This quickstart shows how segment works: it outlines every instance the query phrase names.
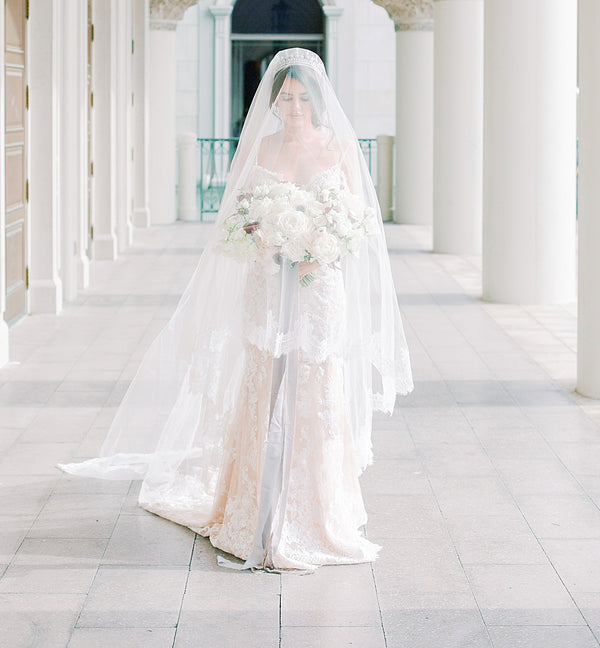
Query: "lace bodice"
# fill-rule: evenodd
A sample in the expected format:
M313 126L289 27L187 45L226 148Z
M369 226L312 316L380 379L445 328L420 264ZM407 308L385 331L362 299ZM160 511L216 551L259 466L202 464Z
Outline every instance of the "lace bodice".
M313 279L310 284L305 286L295 281L295 294L285 296L294 301L295 309L290 328L284 331L280 321L281 281L281 266L274 260L272 250L262 250L258 260L250 265L244 297L244 331L247 342L277 357L295 347L305 361L320 363L333 354L341 355L344 336L344 326L346 305L342 273L337 265L317 265L311 273ZM333 188L348 189L341 166L335 165L314 175L303 189L318 196L320 191L327 191ZM273 184L284 181L280 174L256 165L251 181L258 184Z

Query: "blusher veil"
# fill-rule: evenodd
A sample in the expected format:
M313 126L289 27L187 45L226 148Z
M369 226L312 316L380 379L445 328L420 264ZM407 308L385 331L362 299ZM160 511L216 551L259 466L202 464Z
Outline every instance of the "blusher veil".
M248 343L283 363L285 377L294 361L322 363L332 356L342 358L344 398L350 425L357 471L361 472L372 460L371 435L373 410L392 413L397 394L407 394L412 388L410 363L395 292L375 190L355 134L338 101L320 59L310 51L296 48L277 53L259 85L244 125L212 235L170 321L150 346L117 412L99 456L80 463L60 464L61 469L72 474L110 479L144 479L140 499L142 506L201 532L213 505L227 435L234 417L248 357ZM256 261L241 261L222 252L224 220L234 212L240 193L286 181L319 197L339 178L353 198L376 211L376 230L361 240L357 256L348 254L340 262L344 299L338 321L318 321L319 305L309 308L309 292L285 264L273 269L274 292L249 300L247 286ZM271 95L276 74L292 66L300 72L310 95L319 146L300 143L298 157L283 157L282 120ZM249 327L248 307L259 313ZM286 384L284 392L288 398L293 385ZM263 160L282 163L275 169ZM272 409L277 397L276 389L271 395Z

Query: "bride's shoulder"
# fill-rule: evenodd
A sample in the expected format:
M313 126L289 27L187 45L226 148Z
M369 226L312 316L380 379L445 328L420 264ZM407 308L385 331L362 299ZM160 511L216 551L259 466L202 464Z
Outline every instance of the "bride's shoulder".
M265 167L271 166L269 163L281 147L281 133L273 133L275 134L268 135L262 138L259 146L257 160L258 165Z

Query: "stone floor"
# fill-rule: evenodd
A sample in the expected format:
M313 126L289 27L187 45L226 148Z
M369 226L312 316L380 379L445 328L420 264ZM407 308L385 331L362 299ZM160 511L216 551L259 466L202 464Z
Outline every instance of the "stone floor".
M238 573L216 567L215 552L205 539L136 507L137 484L79 479L59 473L54 463L95 454L142 354L167 319L191 273L207 232L206 225L181 224L135 232L135 245L116 262L94 262L90 289L59 316L32 316L19 321L11 330L12 362L0 371L0 646L70 648L260 647L461 648L591 648L600 644L600 403L574 396L575 318L573 307L530 308L484 304L479 299L479 260L429 254L430 232L424 228L388 225L387 232L396 284L412 354L416 384L414 394L402 400L392 418L377 416L374 435L376 462L361 479L370 516L367 535L384 547L375 565L321 568L313 575Z

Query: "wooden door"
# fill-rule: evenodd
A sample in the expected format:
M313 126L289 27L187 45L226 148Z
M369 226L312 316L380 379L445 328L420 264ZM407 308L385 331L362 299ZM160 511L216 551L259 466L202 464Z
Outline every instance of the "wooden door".
M7 299L5 317L7 321L13 320L26 312L27 269L27 188L26 129L27 92L25 68L26 58L26 42L27 0L5 0L5 171L6 205L6 283Z

